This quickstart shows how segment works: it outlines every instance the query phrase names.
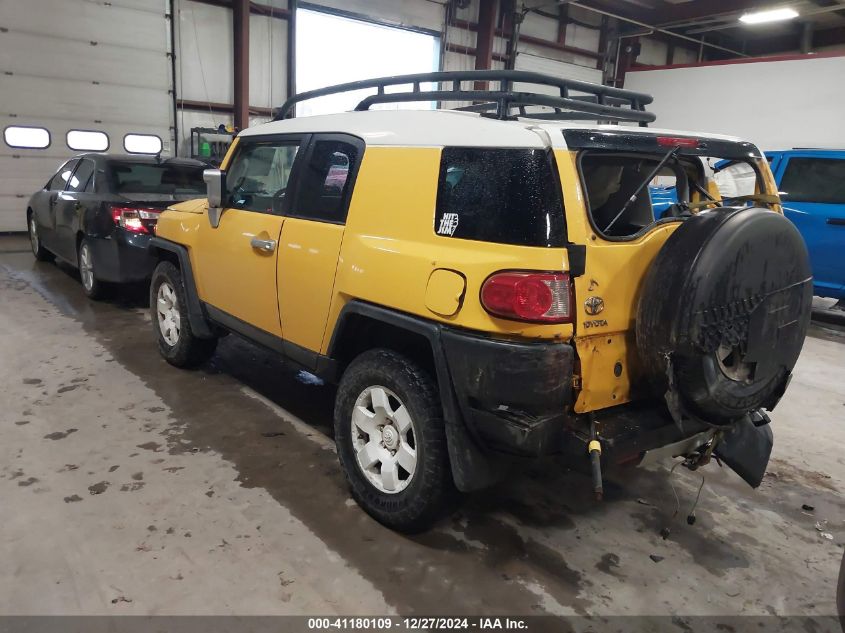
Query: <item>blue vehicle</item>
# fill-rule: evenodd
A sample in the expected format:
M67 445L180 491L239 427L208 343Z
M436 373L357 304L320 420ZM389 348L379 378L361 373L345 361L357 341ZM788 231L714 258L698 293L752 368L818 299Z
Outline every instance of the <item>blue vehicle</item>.
M845 301L845 150L793 149L794 150L766 152L781 196L785 215L795 224L807 244L814 278L814 295L838 299L841 306Z

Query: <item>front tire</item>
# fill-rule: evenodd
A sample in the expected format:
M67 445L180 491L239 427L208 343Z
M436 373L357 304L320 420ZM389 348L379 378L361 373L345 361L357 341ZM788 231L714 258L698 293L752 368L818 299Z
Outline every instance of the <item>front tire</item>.
M442 513L454 491L448 456L441 405L434 382L423 369L411 360L391 350L377 349L362 354L351 363L341 378L335 405L334 428L338 455L354 498L365 511L384 525L403 532L416 532L426 529Z
M106 293L106 288L104 283L97 279L94 264L93 254L89 240L87 238L83 238L79 245L78 252L78 268L83 289L84 292L88 298L95 300L103 298Z
M30 213L28 220L28 232L33 254L38 261L51 261L54 257L50 251L46 250L41 242L36 218L34 213Z
M205 339L196 337L192 331L190 321L187 315L187 299L180 270L170 262L165 261L158 264L153 273L150 288L150 307L152 323L156 336L160 353L169 364L182 368L196 367L207 361L214 353L217 343L217 338Z

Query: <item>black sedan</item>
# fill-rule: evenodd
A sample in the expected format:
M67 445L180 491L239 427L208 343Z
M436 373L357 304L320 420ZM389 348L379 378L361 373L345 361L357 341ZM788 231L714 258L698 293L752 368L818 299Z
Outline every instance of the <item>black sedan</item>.
M102 297L108 283L123 283L147 280L152 274L153 261L148 256L147 245L154 232L154 227L161 211L173 202L206 196L206 189L203 177L204 163L196 160L133 155L110 155L90 153L77 156L64 163L43 188L31 196L27 210L27 224L33 252L38 260L49 260L56 257L78 267L84 291L91 298Z

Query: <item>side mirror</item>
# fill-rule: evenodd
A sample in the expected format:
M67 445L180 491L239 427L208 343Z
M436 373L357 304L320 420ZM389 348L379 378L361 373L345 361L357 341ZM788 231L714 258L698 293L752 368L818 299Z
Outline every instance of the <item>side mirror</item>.
M208 169L203 172L203 178L207 186L208 210L208 215L210 223L213 228L217 228L219 225L224 203L225 183L225 172L218 169Z

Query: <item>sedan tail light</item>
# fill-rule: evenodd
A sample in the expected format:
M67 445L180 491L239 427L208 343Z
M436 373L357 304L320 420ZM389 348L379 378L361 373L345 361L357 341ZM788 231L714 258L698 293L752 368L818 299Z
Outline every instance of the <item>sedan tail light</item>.
M572 290L568 273L510 272L493 273L484 283L481 290L481 301L484 308L492 315L522 321L545 323L566 323L572 321Z
M153 234L155 226L162 209L123 206L113 205L111 208L112 217L116 225L128 231L136 233L146 233Z

